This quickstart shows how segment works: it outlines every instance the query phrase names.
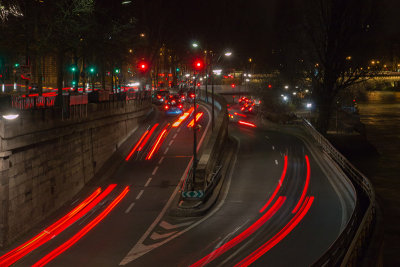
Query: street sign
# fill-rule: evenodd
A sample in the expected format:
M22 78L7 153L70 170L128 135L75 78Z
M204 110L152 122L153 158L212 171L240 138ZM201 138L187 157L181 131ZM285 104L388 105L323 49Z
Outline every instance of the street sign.
M203 190L200 190L196 191L192 191L182 192L182 197L185 198L194 198L199 199L204 197L204 192Z

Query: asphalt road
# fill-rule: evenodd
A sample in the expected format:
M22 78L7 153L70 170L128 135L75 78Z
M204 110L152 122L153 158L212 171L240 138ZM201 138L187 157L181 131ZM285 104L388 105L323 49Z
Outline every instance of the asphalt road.
M170 217L167 211L191 162L193 135L187 124L192 118L187 119L179 128L168 127L168 133L159 150L155 149L154 157L150 160L145 159L163 132L168 123L173 123L177 118L168 118L161 113L153 121L142 126L127 142L122 154L127 155L140 139L145 140L144 132L151 130L155 124L160 123L141 152L134 153L102 186L103 190L110 184L117 184L116 188L88 213L78 220L64 231L17 262L16 266L31 266L47 255L58 255L47 265L54 266L199 266L207 264L211 266L244 266L251 263L255 266L309 266L328 249L348 220L355 201L342 184L333 182L335 174L330 164L326 163L322 154L299 138L284 131L263 127L251 116L239 119L257 124L256 128L238 124L236 118L231 124L229 131L239 144L231 173L226 179L217 204L206 216L197 218L180 218ZM64 251L52 252L96 219L123 191L129 185L129 191L105 218ZM200 144L209 126L209 112L202 107L204 115L200 120L201 127L198 138ZM86 195L73 202L71 209L84 199Z

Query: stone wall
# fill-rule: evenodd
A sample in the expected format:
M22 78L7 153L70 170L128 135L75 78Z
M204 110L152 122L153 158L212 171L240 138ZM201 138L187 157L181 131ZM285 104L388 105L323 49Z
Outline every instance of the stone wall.
M10 122L4 120L0 122L0 136L1 140L0 153L0 247L6 246L26 232L37 223L45 218L68 201L88 183L117 148L119 143L126 138L150 110L150 105L140 105L126 103L119 106L101 106L97 104L88 107L90 111L88 116L83 119L62 121L54 110L41 110L26 112L18 120Z

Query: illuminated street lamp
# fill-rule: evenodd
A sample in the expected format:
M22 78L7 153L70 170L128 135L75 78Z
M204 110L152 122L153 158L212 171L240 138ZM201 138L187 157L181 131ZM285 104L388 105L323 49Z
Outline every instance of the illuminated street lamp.
M196 42L192 43L192 45L193 48L198 48L199 46L200 45Z

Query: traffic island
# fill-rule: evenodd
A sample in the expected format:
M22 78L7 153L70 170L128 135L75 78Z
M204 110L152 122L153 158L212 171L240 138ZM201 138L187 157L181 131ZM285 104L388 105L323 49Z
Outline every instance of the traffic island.
M205 215L214 205L218 200L225 181L230 172L233 167L234 158L237 152L238 145L237 141L231 138L227 138L226 142L225 142L218 162L219 164L216 168L208 187L203 190L198 190L197 192L201 191L204 194L200 197L193 195L193 197L188 196L184 196L186 192L181 190L175 199L169 211L169 215L175 217L199 217Z

